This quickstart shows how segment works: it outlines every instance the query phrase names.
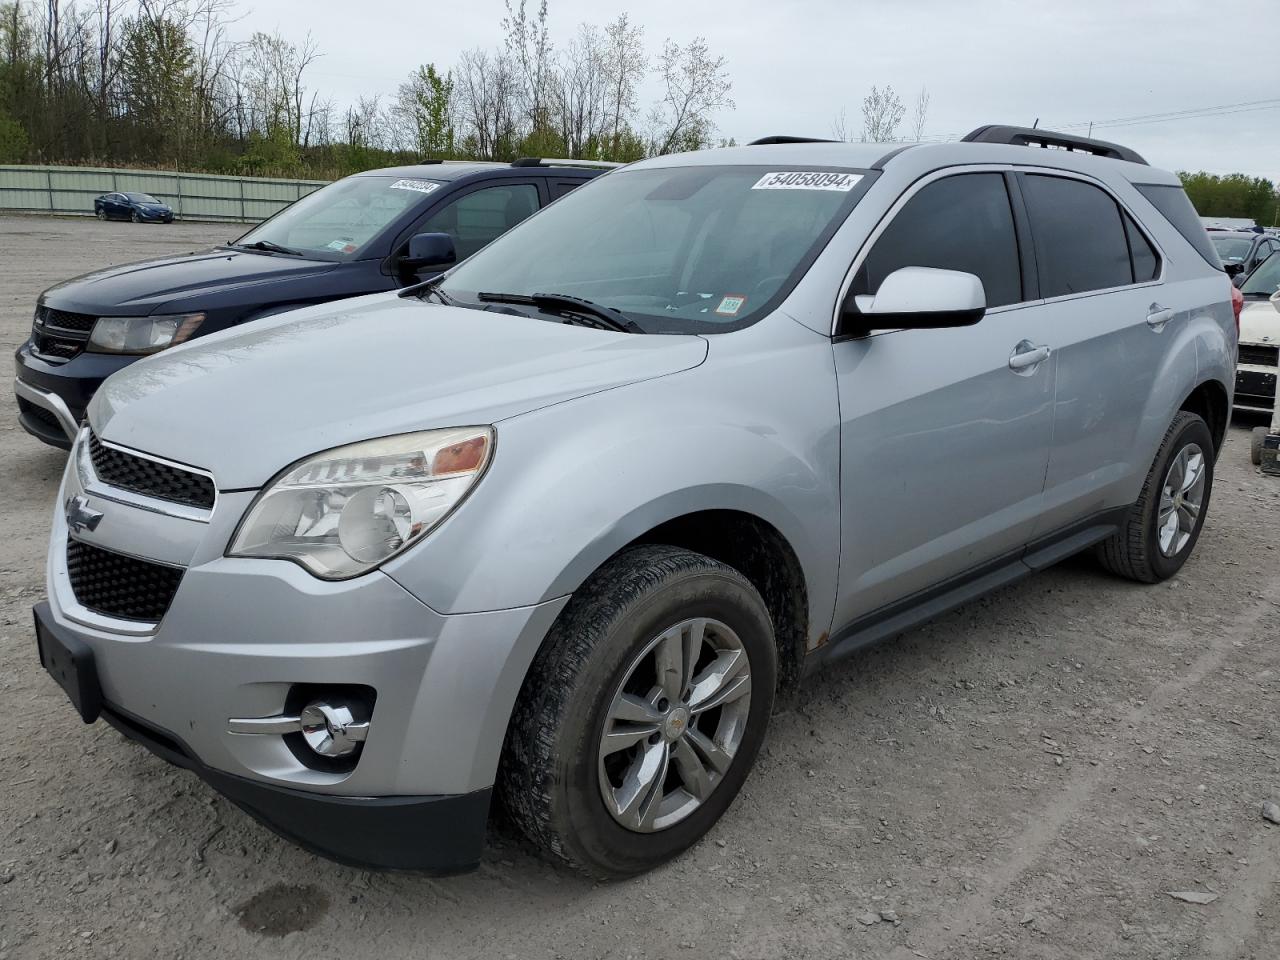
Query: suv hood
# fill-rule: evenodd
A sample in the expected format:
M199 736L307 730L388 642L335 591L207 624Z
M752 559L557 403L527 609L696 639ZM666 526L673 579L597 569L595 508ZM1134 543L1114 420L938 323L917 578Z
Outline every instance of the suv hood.
M213 472L220 489L258 488L284 467L311 454L346 443L423 429L493 423L543 406L697 366L705 359L708 345L702 337L623 334L526 317L427 303L388 293L294 311L200 339L130 365L109 378L95 394L88 417L98 437Z
M146 315L176 300L184 299L196 293L210 294L277 280L284 277L316 275L335 269L338 263L230 250L221 250L167 257L107 268L66 281L46 290L40 300L60 310L101 315Z
M1239 343L1264 344L1280 345L1280 314L1272 303L1264 300L1246 300L1240 319Z

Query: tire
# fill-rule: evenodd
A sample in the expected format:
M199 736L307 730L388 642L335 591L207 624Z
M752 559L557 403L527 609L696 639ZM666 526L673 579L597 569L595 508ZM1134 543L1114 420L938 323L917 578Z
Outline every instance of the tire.
M1193 550L1200 534L1209 505L1213 479L1214 449L1212 436L1203 419L1194 413L1180 411L1166 433L1137 500L1117 533L1096 547L1096 555L1104 568L1119 576L1145 583L1156 583L1167 579L1177 573ZM1180 507L1172 511L1179 515L1179 525L1167 549L1163 546L1159 526L1165 482L1173 479L1170 473L1171 466L1183 451L1198 447L1203 475L1199 506L1192 521L1182 527L1181 518L1185 515ZM1186 503L1192 503L1189 490Z
M131 215L131 219L133 223L140 223L141 219L140 214L135 210Z
M1253 428L1251 435L1250 452L1251 463L1255 466L1260 466L1262 461L1262 452L1265 439L1268 434L1268 428L1263 426Z
M105 210L100 209L96 211L97 219L101 221L107 221L107 216Z
M550 632L529 671L511 719L498 780L498 794L514 822L540 849L591 876L614 879L639 874L675 857L700 839L729 807L746 778L765 735L773 703L778 669L772 622L761 596L739 572L705 556L668 545L631 548L605 564L575 595ZM641 769L639 757L668 756L671 773L630 814L605 804L629 783L622 771ZM738 652L745 653L749 677L724 683L723 691L748 678L747 689L722 706L697 713L698 688L707 689L708 664L735 663ZM662 673L649 650L691 650L703 652L690 672L680 665L665 674L674 685L676 670L702 679L675 707L662 698ZM640 701L648 685L647 710L669 709L664 722L630 724L610 715L620 696ZM686 778L689 757L708 744L718 750L723 772L715 773L711 762L701 764L708 781ZM632 743L611 753L602 744L606 731ZM727 759L726 723L740 732L731 759ZM689 641L701 620L706 617L705 645ZM688 781L704 785L700 801L685 785ZM739 648L712 650L733 636Z

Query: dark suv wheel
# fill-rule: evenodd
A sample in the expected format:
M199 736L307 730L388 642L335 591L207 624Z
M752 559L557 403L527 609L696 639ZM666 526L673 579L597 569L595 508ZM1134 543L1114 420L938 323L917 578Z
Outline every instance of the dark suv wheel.
M500 795L516 822L533 841L573 866L600 877L622 877L645 871L681 853L705 834L731 803L744 782L763 739L772 707L777 673L777 658L770 615L758 593L739 572L700 554L667 546L644 546L625 551L603 567L575 594L532 666L510 724L499 785Z

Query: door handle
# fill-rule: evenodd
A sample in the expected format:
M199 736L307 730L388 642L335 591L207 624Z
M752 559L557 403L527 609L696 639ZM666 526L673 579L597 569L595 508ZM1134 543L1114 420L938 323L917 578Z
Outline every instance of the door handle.
M1023 340L1016 345L1008 361L1009 368L1018 373L1028 373L1051 356L1052 350L1048 345L1036 345L1028 340Z
M1173 318L1174 313L1173 309L1161 307L1158 303L1152 303L1149 308L1149 312L1146 318L1146 322L1149 327L1158 332Z

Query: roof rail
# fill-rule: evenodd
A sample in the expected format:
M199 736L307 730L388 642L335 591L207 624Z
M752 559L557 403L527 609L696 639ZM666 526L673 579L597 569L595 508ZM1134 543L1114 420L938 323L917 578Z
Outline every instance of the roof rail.
M995 143L1061 149L1147 165L1147 161L1132 149L1109 142L1040 129L1001 125L987 125L975 129L962 138L962 142Z
M512 162L511 166L518 167L560 166L611 169L624 165L618 162L565 158L549 158L521 157Z
M817 138L797 136L779 135L771 135L751 141L748 145L763 145L782 144L805 143L830 143L838 141L822 138Z

